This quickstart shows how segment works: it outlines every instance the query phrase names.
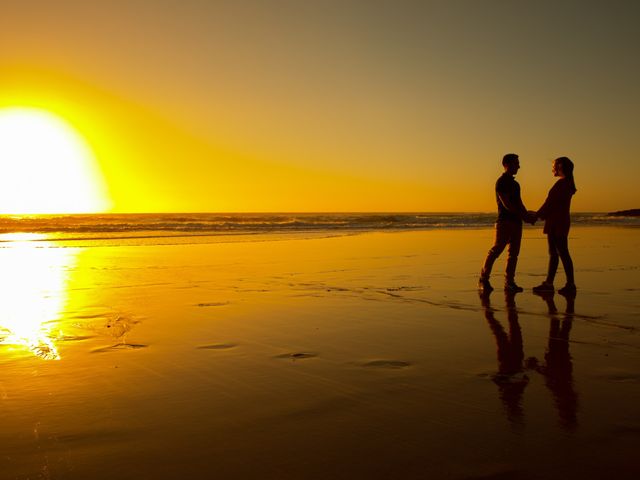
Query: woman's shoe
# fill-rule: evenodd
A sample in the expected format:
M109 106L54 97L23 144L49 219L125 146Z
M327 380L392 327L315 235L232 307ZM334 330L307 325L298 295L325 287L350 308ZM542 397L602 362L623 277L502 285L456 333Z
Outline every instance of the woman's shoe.
M566 284L565 286L558 290L558 293L562 295L568 295L575 294L576 292L576 288L575 284Z
M549 293L554 292L554 288L553 284L546 281L545 281L540 284L540 285L533 287L533 292L538 293Z

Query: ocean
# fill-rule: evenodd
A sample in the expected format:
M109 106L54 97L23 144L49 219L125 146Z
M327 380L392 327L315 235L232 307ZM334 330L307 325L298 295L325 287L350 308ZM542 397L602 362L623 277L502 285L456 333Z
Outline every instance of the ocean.
M439 229L481 228L491 226L496 220L496 213L168 213L152 214L84 214L62 215L0 215L0 241L13 241L16 234L34 234L20 236L20 240L48 240L104 239L112 240L119 239L233 235L340 232L347 233L374 231L397 231ZM640 217L619 217L609 216L605 213L574 213L571 222L575 226L609 226L640 227Z

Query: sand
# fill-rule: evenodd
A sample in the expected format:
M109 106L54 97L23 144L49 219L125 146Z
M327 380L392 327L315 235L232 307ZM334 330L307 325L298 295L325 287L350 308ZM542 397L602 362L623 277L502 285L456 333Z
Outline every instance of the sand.
M334 236L261 236L198 239L198 245L175 239L151 246L142 241L65 244L7 242L0 249L0 340L0 479L162 479L195 478L268 479L320 479L637 478L640 470L637 454L640 443L640 230L631 228L582 227L573 229L570 239L579 290L574 301L558 295L544 299L530 291L545 276L546 242L539 228L526 228L517 280L528 290L509 298L499 289L483 299L476 290L477 274L494 234L490 229L450 230ZM502 257L496 264L493 285L501 286Z

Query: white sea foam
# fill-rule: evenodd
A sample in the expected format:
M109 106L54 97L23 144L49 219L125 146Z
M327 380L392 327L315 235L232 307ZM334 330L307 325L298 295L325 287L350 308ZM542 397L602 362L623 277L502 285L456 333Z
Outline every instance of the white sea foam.
M4 237L0 241L13 241L12 235L17 233L46 234L47 240L152 238L179 236L200 236L312 232L347 232L469 228L479 228L491 226L496 220L495 213L259 213L233 214L207 213L171 214L109 214L0 216L0 234ZM602 213L577 213L572 215L572 223L577 226L581 225L596 226L600 225L640 227L640 217L615 217Z

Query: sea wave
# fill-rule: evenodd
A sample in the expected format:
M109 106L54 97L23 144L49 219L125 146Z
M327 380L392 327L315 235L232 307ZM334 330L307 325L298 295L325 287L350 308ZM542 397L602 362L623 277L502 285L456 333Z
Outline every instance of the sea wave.
M494 213L330 213L302 214L287 213L221 214L198 213L194 214L89 214L67 215L0 215L0 234L29 233L53 234L57 237L79 236L86 238L133 236L148 236L152 233L159 236L167 236L183 234L208 235L335 231L378 231L465 228L478 228L491 226L497 220ZM640 227L640 217L614 217L601 213L578 213L572 215L572 224L577 225L606 225Z

